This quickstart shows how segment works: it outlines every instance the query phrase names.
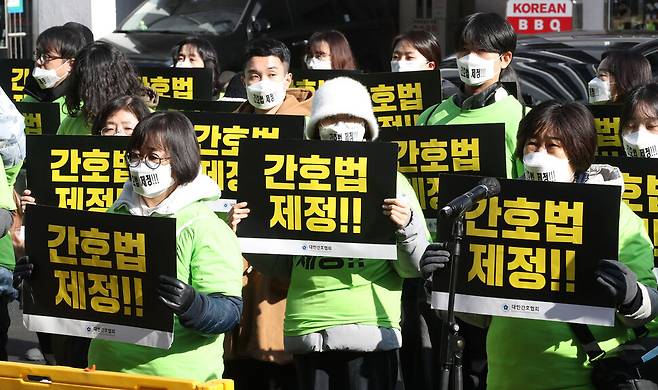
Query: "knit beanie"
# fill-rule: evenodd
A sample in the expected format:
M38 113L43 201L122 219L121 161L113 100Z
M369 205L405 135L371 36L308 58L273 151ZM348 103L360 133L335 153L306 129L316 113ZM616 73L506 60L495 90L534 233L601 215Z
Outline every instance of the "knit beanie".
M318 88L313 98L311 115L305 130L305 136L309 139L319 139L318 128L318 122L326 118L342 114L356 117L365 120L366 124L366 131L365 138L370 141L377 138L379 129L377 121L374 115L370 95L368 91L362 84L355 80L347 77L338 77L326 81L322 86Z

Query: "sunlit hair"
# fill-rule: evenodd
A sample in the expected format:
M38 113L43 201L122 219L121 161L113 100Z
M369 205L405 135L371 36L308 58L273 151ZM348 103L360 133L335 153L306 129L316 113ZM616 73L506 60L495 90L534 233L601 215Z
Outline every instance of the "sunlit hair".
M334 30L327 30L329 31L314 32L311 36L306 47L306 54L310 55L310 49L313 44L324 41L328 44L330 50L332 69L337 70L355 70L357 67L355 59L349 43L346 38L341 32Z
M89 123L93 123L106 103L118 96L133 95L141 96L146 94L146 89L140 81L134 68L127 60L126 56L111 44L101 42L97 42L85 47L77 56L71 75L71 88L67 91L66 100L66 105L69 115L73 116L83 113Z

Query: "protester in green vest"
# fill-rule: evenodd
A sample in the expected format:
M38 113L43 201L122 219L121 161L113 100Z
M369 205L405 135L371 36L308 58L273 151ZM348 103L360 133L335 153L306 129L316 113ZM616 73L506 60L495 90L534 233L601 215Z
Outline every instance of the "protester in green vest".
M127 181L119 198L108 212L112 213L171 218L176 218L177 278L161 275L157 292L160 300L174 315L174 342L168 350L99 339L92 340L89 350L89 364L100 370L128 372L193 380L201 382L222 378L223 334L238 323L242 308L241 290L242 260L239 245L234 233L207 205L221 196L215 181L200 173L200 154L193 126L183 114L176 112L156 112L139 122L130 139L126 156L131 179ZM29 278L36 266L27 260L21 268L20 279ZM144 175L157 176L157 180L140 180Z
M65 26L54 26L43 31L37 38L35 54L35 67L27 78L25 88L26 93L23 102L53 102L60 105L60 123L67 116L65 106L65 95L70 85L70 76L75 61L75 57L82 48L89 43L81 31Z
M525 108L516 98L508 93L501 83L501 79L510 67L517 40L513 27L501 16L493 13L476 13L463 18L456 28L455 43L459 75L463 85L463 95L455 95L436 105L430 107L421 114L416 121L417 125L505 123L505 135L507 176L514 179L522 174L522 165L514 156L518 123L524 114Z
M389 216L396 229L398 257L393 261L365 259L334 259L331 264L344 264L339 267L320 267L321 262L330 258L310 256L290 256L248 255L253 265L263 273L275 276L290 278L284 326L285 350L293 354L297 370L299 389L343 388L348 389L393 389L398 377L398 362L397 353L401 343L400 322L400 301L403 278L418 277L418 259L429 241L423 213L412 187L401 174L397 174L397 196L393 199L386 199L381 207L384 215ZM317 91L305 135L311 140L374 141L379 131L368 91L363 85L349 78L340 77L325 82ZM251 212L242 201L229 212L229 221L234 228Z
M127 95L140 96L152 110L157 106L157 96L156 92L142 84L134 68L128 61L125 55L110 43L96 42L82 49L76 57L71 75L71 85L66 94L66 108L68 115L62 122L57 132L58 135L89 135L94 121L105 104L114 98Z
M487 328L487 347L488 365L487 388L493 390L510 389L595 389L591 376L592 369L584 349L568 324L562 322L505 317L461 314L462 319ZM515 155L524 162L524 180L536 180L615 185L623 192L623 178L618 168L609 165L593 164L596 150L597 138L592 113L580 103L562 103L547 101L534 108L520 123ZM629 329L646 324L654 318L658 310L658 294L653 273L653 246L641 219L622 201L620 205L618 259L600 260L595 277L601 289L596 293L609 295L618 309L614 327L588 326L603 351L608 351L635 336ZM451 253L432 243L421 260L421 272L428 280L433 272L444 269Z

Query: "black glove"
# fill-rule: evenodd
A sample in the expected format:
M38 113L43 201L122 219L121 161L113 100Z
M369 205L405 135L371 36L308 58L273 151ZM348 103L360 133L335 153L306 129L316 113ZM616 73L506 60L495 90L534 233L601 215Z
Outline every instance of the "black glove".
M642 303L642 294L637 283L637 277L634 272L627 267L624 263L614 260L604 260L600 261L595 272L595 278L597 282L609 296L613 298L615 305L619 311L625 314L631 314L638 310Z
M180 315L186 312L190 307L194 301L197 294L193 287L175 278L163 275L160 275L158 288L159 300L172 310L175 314Z
M449 261L450 257L450 252L446 250L446 243L433 243L428 246L421 258L420 265L421 274L424 280L431 281L433 273L439 269L444 268Z
M21 284L23 280L29 280L31 277L35 268L33 263L31 263L28 256L22 256L16 263L15 268L13 272L13 287L18 289Z

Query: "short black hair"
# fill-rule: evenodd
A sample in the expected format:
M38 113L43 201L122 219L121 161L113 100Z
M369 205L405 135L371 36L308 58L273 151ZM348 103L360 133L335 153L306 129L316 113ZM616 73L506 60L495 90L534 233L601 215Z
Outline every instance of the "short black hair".
M615 102L623 101L626 95L634 88L643 85L648 84L652 82L652 75L651 66L648 60L641 54L631 50L621 50L618 49L605 52L602 56L602 61L606 60L606 70L611 74L614 79L615 90L617 94Z
M523 159L523 153L526 142L531 138L538 137L549 130L562 141L562 146L569 161L576 174L584 173L592 165L596 153L597 139L593 116L586 106L577 102L562 103L554 100L549 100L540 104L529 111L519 124L515 156L521 160Z
M513 54L515 52L517 41L517 37L513 28L505 18L495 13L474 13L461 19L455 30L454 40L456 52L463 50L467 47L473 51L482 50L488 52L502 54L509 51Z
M176 64L178 57L183 46L188 45L195 47L201 58L204 63L204 67L210 69L212 73L212 78L213 96L219 95L222 84L220 78L220 67L218 59L218 55L215 49L209 41L203 38L191 36L179 41L173 49L171 54L173 63Z
M75 31L83 36L85 42L85 46L90 44L94 42L94 36L92 31L86 26L80 23L76 22L67 22L62 26L71 29Z
M622 131L629 126L629 124L633 119L638 114L647 118L654 118L658 117L658 83L650 83L634 89L628 94L625 100L621 115L620 124L620 128Z
M105 123L110 116L121 110L125 110L130 112L140 121L148 115L150 114L150 111L143 99L143 98L135 96L121 96L111 100L104 105L94 122L92 128L92 135L101 135L101 130L105 127Z
M268 37L263 37L250 41L248 44L245 51L244 64L243 68L249 60L254 57L265 57L274 56L280 59L284 65L285 70L287 71L289 67L291 59L290 49L282 42Z
M62 26L53 26L43 31L38 37L36 43L36 51L38 55L52 52L65 59L74 59L79 52L87 45L83 35L73 29Z
M173 179L177 185L183 185L191 182L198 176L200 169L200 152L195 132L192 124L188 118L180 112L172 111L162 111L153 113L142 119L132 132L127 148L127 152L138 151L148 142L152 140L163 147L169 153Z

